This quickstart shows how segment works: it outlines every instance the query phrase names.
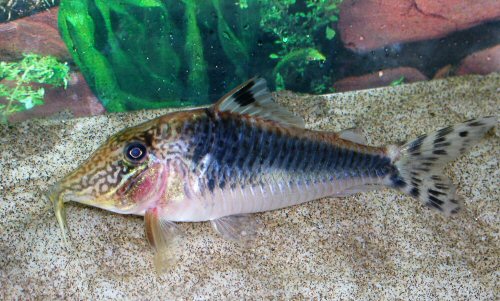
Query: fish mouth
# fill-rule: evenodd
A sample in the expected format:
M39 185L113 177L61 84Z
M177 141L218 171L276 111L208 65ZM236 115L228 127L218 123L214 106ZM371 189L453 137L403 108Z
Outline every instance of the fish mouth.
M71 191L64 189L59 183L54 185L46 192L46 196L52 204L53 208L60 230L63 242L67 247L68 243L68 238L70 235L69 227L68 227L66 214L65 203L72 201L79 202L85 204L88 196L80 196L74 195Z
M69 234L69 229L67 224L66 213L64 205L63 192L59 184L56 184L47 191L46 196L49 199L53 206L54 212L58 222L60 228L63 241L66 246L68 243L67 238Z
M50 187L45 193L46 198L51 202L60 230L63 242L67 247L70 234L66 216L65 203L70 202L75 202L113 212L123 214L134 214L143 215L144 209L149 206L149 202L137 202L138 198L155 201L163 191L162 180L165 181L165 175L163 171L164 166L160 164L155 168L145 168L132 175L128 178L115 189L106 194L100 195L95 195L88 190L76 191L71 188L67 181L63 180ZM134 190L139 184L143 185L143 189ZM148 169L152 174L147 174ZM150 179L154 176L154 180Z

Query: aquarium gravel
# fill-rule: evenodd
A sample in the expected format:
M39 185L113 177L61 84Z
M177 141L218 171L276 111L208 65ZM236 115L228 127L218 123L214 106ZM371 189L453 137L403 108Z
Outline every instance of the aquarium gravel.
M500 223L498 193L500 139L498 127L467 154L450 164L446 170L465 200L464 211L450 220L426 208L409 197L386 190L366 193L340 199L327 199L259 215L265 226L252 248L242 248L217 236L203 223L179 225L188 237L188 252L183 253L179 264L162 276L156 275L144 233L142 219L112 214L99 209L70 204L67 209L72 230L69 248L64 248L51 206L43 197L43 191L81 163L107 136L122 128L164 114L164 110L124 113L76 119L33 120L0 128L0 194L0 298L4 300L17 299L243 299L289 298L347 299L494 299L498 289L498 234ZM472 76L323 96L301 96L288 92L278 93L277 101L305 118L307 127L332 131L357 126L362 128L370 144L377 145L405 140L470 118L497 114L500 102L500 74Z

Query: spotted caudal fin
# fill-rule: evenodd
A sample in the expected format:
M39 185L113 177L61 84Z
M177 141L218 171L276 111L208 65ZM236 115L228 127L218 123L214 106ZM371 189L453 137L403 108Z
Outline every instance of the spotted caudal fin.
M429 207L437 209L447 215L457 213L461 205L460 198L456 194L455 187L443 173L443 168L445 164L461 155L478 142L485 133L497 123L496 117L485 117L467 121L457 125L444 128L434 133L422 136L400 147L389 148L390 154L399 173L391 177L392 186L399 188L422 202Z

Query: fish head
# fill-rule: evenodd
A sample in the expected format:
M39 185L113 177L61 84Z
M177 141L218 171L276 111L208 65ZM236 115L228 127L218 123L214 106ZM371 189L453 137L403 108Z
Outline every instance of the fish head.
M161 194L161 187L160 183L165 169L163 162L157 155L156 143L161 130L155 119L137 126L126 129L112 136L104 143L82 164L53 187L48 194L54 205L72 201L104 209L109 211L126 214L142 214L149 203L154 201L157 196Z

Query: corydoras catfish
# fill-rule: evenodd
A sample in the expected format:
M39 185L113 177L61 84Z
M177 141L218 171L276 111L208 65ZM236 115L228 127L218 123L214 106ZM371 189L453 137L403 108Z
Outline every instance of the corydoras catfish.
M225 238L237 241L246 241L256 234L256 223L252 213L274 210L325 197L342 197L365 191L387 187L396 189L447 215L456 214L460 208L460 198L455 192L455 186L442 173L443 166L473 146L497 121L494 116L470 120L418 138L405 144L380 147L369 146L358 132L351 129L337 133L305 129L303 120L272 101L264 79L254 78L235 88L211 107L188 110L171 113L121 131L112 136L92 154L88 160L53 187L49 193L64 239L66 235L65 202L73 201L118 213L144 216L146 237L155 251L155 265L160 271L171 262L173 242L180 236L174 222L193 222L210 221L214 229Z

